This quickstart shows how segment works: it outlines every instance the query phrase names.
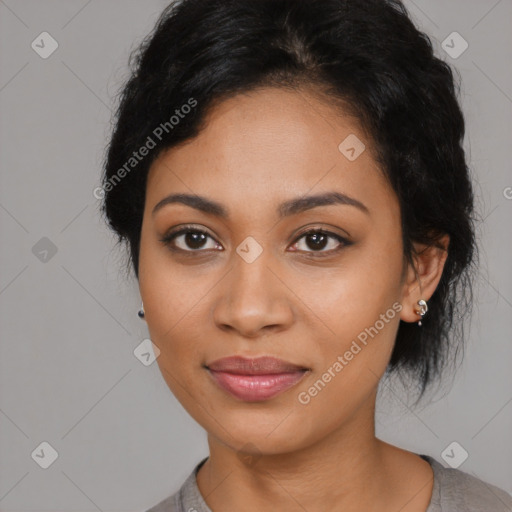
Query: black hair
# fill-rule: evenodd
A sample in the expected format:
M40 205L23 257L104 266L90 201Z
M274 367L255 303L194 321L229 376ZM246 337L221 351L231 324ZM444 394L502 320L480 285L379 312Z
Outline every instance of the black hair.
M145 196L146 178L151 164L163 149L171 148L196 136L201 131L206 113L214 104L240 93L268 86L297 88L304 85L311 86L358 118L371 138L381 168L397 195L401 210L404 260L413 263L413 242L436 244L443 233L450 236L448 255L438 287L428 302L429 310L421 325L401 321L388 369L413 378L422 394L432 379L440 373L453 348L461 347L464 335L462 317L469 312L472 304L472 269L476 256L473 191L463 148L465 121L457 98L460 88L449 65L435 56L430 38L416 28L400 0L179 0L170 4L162 13L153 30L130 55L130 77L121 90L113 133L106 151L103 177L104 199L100 209L120 241L129 245L129 262L138 280L139 247ZM150 148L145 157L134 159L133 152L144 146Z

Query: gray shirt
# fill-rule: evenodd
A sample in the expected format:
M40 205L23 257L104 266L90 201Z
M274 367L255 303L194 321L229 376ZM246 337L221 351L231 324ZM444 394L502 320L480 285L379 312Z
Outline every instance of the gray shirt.
M512 512L512 496L500 489L458 469L446 468L430 456L419 455L432 466L434 475L432 498L426 512ZM197 486L196 475L199 469L209 457L205 457L193 470L177 492L146 511L147 512L212 512L204 500Z

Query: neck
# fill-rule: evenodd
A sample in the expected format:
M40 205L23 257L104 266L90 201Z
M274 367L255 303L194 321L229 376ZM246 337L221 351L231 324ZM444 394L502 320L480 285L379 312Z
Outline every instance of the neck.
M286 453L260 453L256 447L241 454L212 436L208 437L210 456L197 474L197 482L201 493L212 510L243 510L247 512L265 509L277 509L283 511L308 510L308 512L338 510L373 510L372 504L379 503L389 483L382 468L386 467L385 444L375 437L374 418L375 393L364 406L345 424L313 443Z

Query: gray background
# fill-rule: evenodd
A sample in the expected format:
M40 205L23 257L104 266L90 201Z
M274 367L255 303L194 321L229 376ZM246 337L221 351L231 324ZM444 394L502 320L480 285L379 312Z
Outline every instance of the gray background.
M137 282L125 280L121 268L125 260L99 216L93 189L99 185L102 157L109 132L113 98L127 72L128 53L150 30L167 1L103 0L0 0L0 209L1 247L0 299L1 323L0 391L0 511L82 510L141 511L175 491L207 450L205 433L186 413L169 391L155 363L146 367L132 353L147 335L146 324L135 316L140 304ZM465 359L453 383L429 405L411 411L402 396L388 388L378 406L377 431L381 438L410 450L431 455L442 462L441 453L454 440L464 447L470 456L459 468L512 492L512 374L511 370L512 291L510 222L512 211L511 139L512 77L512 0L410 0L405 3L421 29L432 37L437 54L457 67L463 77L462 102L467 119L466 149L476 180L477 205L485 221L479 229L481 268ZM446 55L440 43L455 30L469 42L469 47L457 60ZM48 59L42 59L30 45L43 30L49 32L60 46ZM58 452L58 459L47 469L42 469L30 455L45 440ZM44 255L40 249L50 246L46 236L58 251Z

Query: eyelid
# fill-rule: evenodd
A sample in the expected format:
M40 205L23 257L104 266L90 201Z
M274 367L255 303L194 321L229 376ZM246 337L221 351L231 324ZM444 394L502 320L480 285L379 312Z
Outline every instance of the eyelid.
M350 239L351 235L346 231L339 228L331 227L330 225L322 223L312 223L292 235L292 240L296 240L304 235L317 232L321 232L328 235L333 237L338 238L347 243L350 243ZM337 229L342 230L344 234L337 233L332 229Z
M177 237L190 232L201 233L209 237L213 240L218 244L219 243L214 236L209 233L205 228L199 227L195 225L189 224L184 224L171 229L163 236L158 240L161 242L171 250L185 254L204 253L208 252L212 250L218 251L218 249L212 249L184 250L173 246L172 243Z

